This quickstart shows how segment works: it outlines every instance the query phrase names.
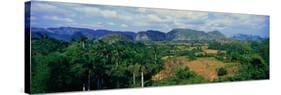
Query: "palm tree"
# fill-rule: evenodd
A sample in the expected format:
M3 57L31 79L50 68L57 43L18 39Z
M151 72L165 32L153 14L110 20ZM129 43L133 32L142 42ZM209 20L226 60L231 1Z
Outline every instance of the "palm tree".
M135 80L136 82L136 77L140 75L138 74L140 71L141 66L137 63L136 64L130 65L129 64L128 70L132 73L133 77L133 85L137 84L136 83Z

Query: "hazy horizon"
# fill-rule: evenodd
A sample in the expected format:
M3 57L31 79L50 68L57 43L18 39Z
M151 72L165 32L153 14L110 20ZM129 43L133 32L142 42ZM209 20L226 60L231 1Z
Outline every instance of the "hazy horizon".
M181 28L192 29L206 32L213 31L219 31L228 36L232 36L236 34L240 34L257 35L263 37L269 37L269 16L242 14L227 13L209 12L181 10L161 9L148 8L111 6L88 4L63 3L59 2L32 1L31 1L31 15L30 19L31 23L31 27L73 27L95 29L103 29L117 31L129 31L136 32L150 30L157 30L166 33L173 29L177 28Z

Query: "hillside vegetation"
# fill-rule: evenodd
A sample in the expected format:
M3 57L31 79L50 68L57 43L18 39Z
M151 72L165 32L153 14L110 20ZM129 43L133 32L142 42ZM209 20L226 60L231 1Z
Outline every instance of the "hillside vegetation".
M176 85L230 81L254 80L261 79L269 79L269 39L263 39L258 41L248 40L235 40L229 39L223 36L218 37L220 33L216 31L209 33L194 31L182 34L191 35L198 35L198 37L194 38L188 36L184 37L178 37L183 32L188 32L184 30L174 30L175 34L169 36L162 34L158 37L150 39L161 32L155 31L145 31L149 33L143 33L132 36L129 32L124 34L117 32L106 34L101 34L106 30L96 30L102 36L97 38L94 36L84 36L84 34L70 38L64 34L59 35L71 40L56 39L57 36L42 33L37 34L33 34L35 38L31 42L32 77L31 92L36 93L74 91L80 91L106 89L125 88L170 85ZM206 40L202 35L209 36L213 39ZM140 37L147 34L148 40ZM74 29L71 31L80 31L80 29ZM173 40L163 40L171 37ZM136 41L134 37L139 38ZM48 31L37 29L41 31Z

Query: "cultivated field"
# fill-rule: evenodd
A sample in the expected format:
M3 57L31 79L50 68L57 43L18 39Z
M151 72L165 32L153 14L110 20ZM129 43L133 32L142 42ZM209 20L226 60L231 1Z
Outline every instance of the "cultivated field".
M178 57L171 56L167 56L162 58L165 62L164 69L162 70L151 79L156 80L160 80L171 76L176 72L174 72L176 68L184 66L188 67L192 71L206 79L212 81L218 79L219 76L217 74L217 69L222 67L227 69L227 74L224 76L223 77L229 76L233 76L239 69L239 63L224 63L212 57L205 57L199 58L195 60L191 60L186 57L182 56Z

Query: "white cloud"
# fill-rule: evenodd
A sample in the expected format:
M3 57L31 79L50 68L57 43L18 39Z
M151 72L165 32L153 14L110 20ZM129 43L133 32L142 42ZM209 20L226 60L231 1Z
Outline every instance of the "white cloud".
M230 28L241 27L254 28L258 28L261 26L259 25L265 24L265 20L263 16L252 15L236 14L228 14L222 13L218 13L214 16L216 16L216 19L208 19L207 22L207 26L212 27L221 27Z
M87 14L95 15L99 15L105 17L116 17L117 15L118 14L114 11L106 10L102 10L98 8L94 7L81 7L79 8L75 8L79 11L84 12Z
M168 10L154 9L140 8L136 8L134 11L124 8L126 10L115 10L115 7L105 8L102 9L102 8L94 6L90 7L91 6L78 6L80 7L75 7L76 11L78 11L90 16L99 16L105 18L111 18L117 20L121 20L122 23L126 22L131 24L134 26L138 26L142 27L147 26L151 26L154 24L164 23L168 24L176 22L174 21L177 20L187 20L184 22L179 22L175 23L178 24L175 26L185 26L183 25L189 22L190 23L196 23L197 20L204 20L208 17L208 13L201 12L183 11Z
M170 30L172 28L189 28L190 25L187 24L200 24L206 22L204 21L208 19L208 13L206 12L185 11L174 10L156 9L142 8L137 8L136 11L138 13L134 13L137 15L135 19L137 22L133 22L135 26L151 26L156 25L160 27L160 28L167 29L167 26L170 26ZM159 25L160 23L163 24L167 24L165 25Z
M117 17L117 13L115 11L105 10L100 12L102 16L107 17Z
M141 13L145 13L146 12L146 8L137 8L137 11Z
M47 20L58 21L67 22L65 23L70 23L74 22L72 19L68 18L64 18L56 16L44 16L43 18Z
M100 22L94 23L79 23L73 22L75 23L70 23L66 24L69 25L73 27L87 28L94 29L101 29L105 28L105 25L104 24Z
M117 11L106 9L101 9L97 7L90 7L86 6L82 6L80 7L76 7L75 10L78 11L85 13L83 14L88 14L90 16L94 15L95 16L100 16L106 18L111 18L123 20L132 20L132 17L130 16L119 13Z
M118 7L110 6L102 6L94 5L92 6L80 4L64 3L33 3L32 11L38 14L33 17L39 19L43 17L48 20L62 22L70 23L74 23L74 19L77 24L76 26L96 28L103 28L116 29L120 28L129 29L132 31L140 31L149 29L153 29L167 32L168 31L174 28L188 28L205 31L209 31L218 30L223 32L236 31L244 30L244 32L248 32L245 30L254 31L261 31L267 23L264 23L269 19L265 19L264 16L250 15L239 14L221 13L194 11L172 10L166 9L162 9L140 8ZM41 12L45 14L37 15ZM61 18L65 16L67 18Z
M44 10L46 11L51 10L57 10L58 9L57 6L53 5L52 5L49 3L37 2L39 3L36 2L35 2L31 3L31 5L32 11L37 10L41 11Z
M191 11L185 11L175 10L159 9L153 9L139 8L139 10L138 8L139 12L144 13L151 13L156 14L161 17L166 19L167 20L172 20L176 18L177 19L187 19L191 20L206 19L208 17L208 13L207 12ZM141 10L145 10L146 11L141 11Z
M126 28L129 26L126 24L122 24L119 26Z
M57 4L56 3L44 2L34 2L32 3L31 4L31 15L34 14L48 13L61 15L68 16L72 14L73 13L69 10L66 10L62 8Z
M163 21L159 16L151 14L147 14L149 15L145 16L144 21L145 19L150 21L153 22L159 22Z
M108 25L112 25L112 26L116 24L112 22L109 22Z

